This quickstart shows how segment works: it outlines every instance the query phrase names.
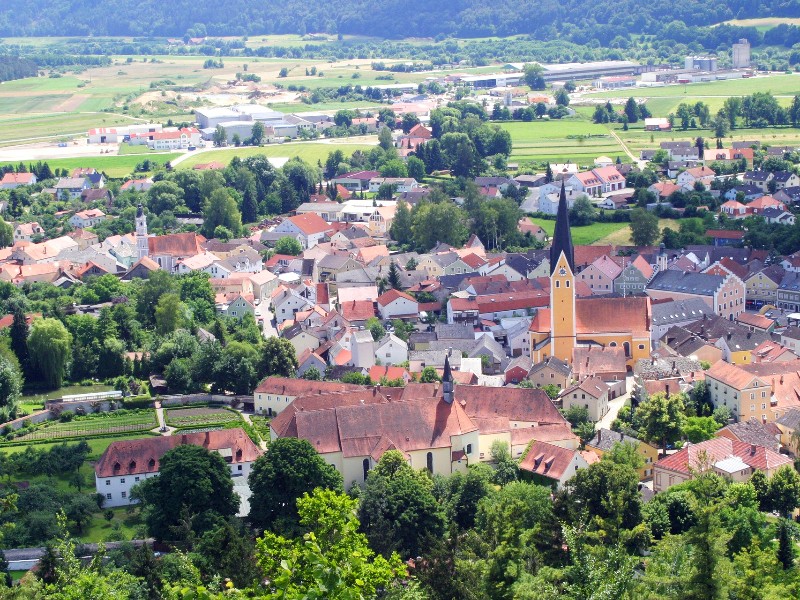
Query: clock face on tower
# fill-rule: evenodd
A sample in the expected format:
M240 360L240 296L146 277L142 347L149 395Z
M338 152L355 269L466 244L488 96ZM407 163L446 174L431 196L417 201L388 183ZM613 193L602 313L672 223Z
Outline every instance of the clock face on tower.
M559 273L561 276L565 276L566 274L566 270L563 266L561 269L560 267Z

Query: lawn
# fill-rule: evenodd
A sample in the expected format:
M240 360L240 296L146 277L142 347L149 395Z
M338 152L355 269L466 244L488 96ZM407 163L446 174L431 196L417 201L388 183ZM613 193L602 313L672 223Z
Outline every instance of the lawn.
M726 98L732 96L745 96L758 92L770 92L777 97L779 103L785 106L789 106L794 95L800 92L800 75L778 75L762 76L746 79L737 79L681 85L676 84L659 87L644 87L587 94L583 98L590 99L611 99L617 103L621 103L631 96L638 99L646 99L649 110L655 116L666 116L682 102L694 103L700 100L708 104L713 115L721 108Z
M78 536L83 543L95 543L103 541L111 541L132 540L140 536L141 530L144 525L140 509L135 506L130 507L119 507L102 510L93 515L90 522L82 534ZM105 513L110 510L111 520L106 518Z
M88 460L97 460L111 443L122 440L126 440L141 439L156 434L144 433L124 434L108 437L85 440L90 447L91 451ZM0 445L0 453L8 454L12 454L26 451L24 450L32 444L13 444ZM47 450L58 444L65 443L76 443L81 440L62 439L54 442L37 444L32 446L38 450Z
M597 222L587 226L577 227L571 227L572 238L575 245L584 245L607 244L604 238L628 227L628 223L605 223ZM555 227L555 220L536 218L531 218L531 221L542 227L551 238Z
M192 408L170 409L166 411L166 424L173 427L190 427L222 424L241 420L240 415L232 410L221 408L200 407L202 408Z
M227 164L236 156L243 158L250 156L262 154L272 158L288 158L299 157L309 163L314 164L318 161L325 162L329 153L338 149L343 151L347 157L357 150L365 151L371 149L375 144L341 142L333 141L331 143L321 142L300 142L268 145L260 147L225 148L198 153L191 157L179 163L176 168L181 169L190 168L195 165L215 161Z
M32 429L31 432L17 438L18 441L27 441L47 439L56 439L79 438L83 436L114 434L149 431L157 426L155 411L150 409L143 409L120 414L116 412L106 413L98 413L84 417L77 417L68 422L54 421L48 421Z
M612 245L616 246L623 245L630 245L632 242L630 236L630 230L627 223L624 223L625 227L619 229L598 240L596 245ZM679 222L674 219L659 219L659 231L662 231L665 227L669 227L677 231L679 228Z
M609 133L605 126L592 123L584 118L562 119L564 120L501 123L500 126L508 131L512 138L512 149L511 160L523 162L528 161L574 162L584 165L591 165L598 156L605 155L613 158L626 155L621 146Z
M160 164L164 164L179 156L179 153L156 153L151 156L143 157L139 155L125 155L121 156L111 155L106 155L94 157L89 156L83 157L59 159L49 159L45 161L50 165L51 169L64 168L70 171L79 167L93 167L102 172L111 178L122 178L132 174L137 165L147 158Z
M105 113L87 113L19 114L0 114L0 143L7 145L13 142L49 139L57 140L85 136L88 129L95 127L107 127L136 122L130 117Z
M308 104L296 102L290 103L268 103L267 106L274 110L285 113L298 113L328 111L346 109L350 110L363 109L361 110L371 109L376 112L382 107L374 103L361 101L355 102L323 102L315 104Z

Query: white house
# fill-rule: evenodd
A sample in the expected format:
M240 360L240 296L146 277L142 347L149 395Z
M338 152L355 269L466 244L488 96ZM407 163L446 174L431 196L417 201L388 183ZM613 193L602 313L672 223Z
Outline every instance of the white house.
M565 390L562 394L563 408L566 410L575 406L580 407L584 407L588 410L590 419L595 422L599 421L609 410L609 386L599 378L593 377L588 377L580 383Z
M14 227L13 234L13 239L15 243L20 241L31 242L34 236L44 235L44 230L36 221L28 223L19 223Z
M704 166L687 169L679 174L676 180L677 184L685 190L689 191L693 190L696 183L701 183L707 188L709 188L715 177L715 173L711 168Z
M409 192L420 187L419 183L413 178L393 178L375 177L370 180L369 185L369 191L374 193L378 191L383 184L394 186L396 193L402 193Z
M88 209L76 213L71 217L69 221L72 226L78 228L83 228L83 229L94 226L107 219L107 215L102 210L98 209Z
M299 311L310 309L314 305L311 301L292 290L285 288L277 293L272 299L272 304L277 325L287 320L294 319L295 314Z
M392 333L388 333L385 337L376 343L374 353L377 360L383 365L398 365L408 360L408 344Z
M232 477L241 478L246 481L253 463L262 453L261 449L252 441L241 428L180 435L152 437L140 439L116 441L109 445L95 466L96 491L103 499L103 506L107 508L129 505L134 502L130 497L131 488L138 483L159 474L160 461L167 452L179 446L187 444L201 446L212 452L219 453L230 467Z
M391 289L378 297L377 301L378 311L382 318L387 320L397 318L417 318L419 309L418 303L413 297L406 293Z
M298 240L304 249L308 249L313 247L323 241L327 232L331 231L331 226L318 215L314 213L305 213L285 219L277 226L272 231L276 233L283 233Z

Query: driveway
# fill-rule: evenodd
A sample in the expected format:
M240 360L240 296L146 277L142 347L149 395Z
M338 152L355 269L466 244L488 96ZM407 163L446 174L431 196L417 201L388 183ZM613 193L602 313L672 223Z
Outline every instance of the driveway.
M611 429L611 425L616 418L620 410L625 404L630 397L631 392L633 388L633 377L629 375L626 379L626 393L614 399L609 402L609 412L596 424L595 428L598 429L602 428Z

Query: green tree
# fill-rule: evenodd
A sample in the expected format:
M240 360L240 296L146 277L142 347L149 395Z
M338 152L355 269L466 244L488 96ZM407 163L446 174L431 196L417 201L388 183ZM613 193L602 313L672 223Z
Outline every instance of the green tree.
M595 218L595 211L594 207L589 199L585 194L581 194L575 201L572 208L570 210L570 223L574 226L583 226L591 224Z
M13 237L13 229L11 225L7 223L0 217L0 248L12 246L14 242Z
M524 69L524 78L527 85L533 90L545 90L546 84L543 75L544 70L542 66L537 63L525 64Z
M800 476L792 466L784 465L775 472L769 480L768 491L768 504L772 510L776 511L784 518L788 518L797 507L800 506Z
M390 229L390 235L399 245L406 245L412 241L412 215L407 203L401 200L397 203L395 216Z
M150 478L135 486L132 495L142 501L148 532L158 540L187 541L187 528L200 536L219 519L235 516L239 505L239 497L234 491L229 467L219 453L209 451L201 446L187 444L176 447L164 454L160 461L158 477Z
M333 466L326 463L308 441L295 438L278 438L270 444L269 452L258 458L252 467L248 480L252 494L250 504L249 520L254 527L263 530L268 529L288 537L294 537L300 533L300 517L297 510L297 501L305 494L319 488L341 493L343 489L342 477Z
M648 441L658 441L666 453L667 445L678 440L683 429L685 418L684 412L685 394L672 394L668 397L663 393L659 392L650 396L636 408L638 417L643 426L643 432Z
M625 106L624 111L629 123L634 123L638 122L639 118L639 109L638 105L636 101L633 97L629 97L627 101Z
M242 223L241 214L234 199L227 190L222 187L213 191L211 195L205 204L203 212L204 216L204 222L202 228L203 234L207 237L213 237L215 228L220 225L230 230L234 236L238 236L242 229Z
M294 256L299 256L302 252L302 246L298 240L290 236L285 236L278 239L275 243L275 253L280 254Z
M0 356L0 415L2 415L3 421L7 421L16 416L17 407L22 391L22 377L17 369L8 358Z
M393 259L390 263L389 269L387 275L387 283L392 289L399 290L402 288L402 283L400 277L400 273L396 263Z
M35 371L40 375L47 386L53 389L61 387L71 352L72 342L72 337L62 323L56 319L50 318L43 318L33 322L28 342L28 348L32 365Z
M403 178L408 177L408 170L405 162L399 159L392 159L383 164L380 171L382 177L399 178Z
M557 90L554 97L557 105L562 106L568 106L570 101L569 93L563 87Z
M652 245L658 240L660 232L659 227L659 219L655 213L639 208L634 208L630 214L631 220L630 224L631 236L634 245L639 246L648 246Z
M423 553L427 539L440 536L444 530L444 517L432 493L432 481L427 473L414 471L399 451L391 450L383 454L375 469L369 473L359 504L358 512L362 530L366 535L372 548L387 557L395 550L403 556L416 556Z
M425 176L425 165L422 160L415 156L409 156L406 163L408 176L421 183Z
M21 302L15 302L12 309L13 317L12 324L10 330L10 347L17 359L23 372L26 373L30 370L28 344L29 328L24 309L24 304Z
M495 465L495 470L493 474L493 482L498 485L502 486L517 480L519 477L519 469L517 464L511 456L508 444L501 440L495 440L490 449L490 455Z
M227 133L225 129L222 125L217 125L212 137L212 143L216 146L222 147L227 144Z
M372 334L373 340L378 341L382 339L385 335L385 329L382 325L380 321L377 317L371 317L365 322L365 326L367 330Z
M696 417L687 417L683 429L683 435L692 443L697 443L708 440L713 438L715 433L720 427L719 423L712 417Z
M266 340L261 349L261 355L258 373L260 377L271 376L294 377L298 367L297 359L295 350L290 341L284 338L271 337Z
M387 127L381 127L378 133L378 138L379 146L382 150L386 151L392 149L394 144L393 141L391 128Z
M436 371L434 367L430 366L425 366L422 371L419 379L421 383L432 383L441 381L441 378Z
M791 569L794 565L796 554L796 549L794 540L795 536L794 529L792 523L786 519L781 519L778 523L777 527L778 547L777 557L784 569Z
M252 128L251 137L251 141L252 145L256 146L260 146L262 143L265 135L264 126L261 121L255 121Z
M187 309L177 293L166 293L161 296L156 306L155 313L155 318L156 332L160 335L165 335L185 326L187 321L186 316Z
M363 534L359 533L359 522L355 515L357 501L331 490L317 489L297 500L297 508L302 528L310 533L302 538L289 539L267 532L257 542L257 561L265 578L276 592L275 598L329 598L352 599L377 597L378 591L388 589L394 580L406 577L405 567L396 553L385 558L374 553Z
M456 247L462 246L469 234L466 214L453 203L444 201L437 203L421 203L412 214L412 237L417 250L424 252L428 251L439 242L446 243Z

